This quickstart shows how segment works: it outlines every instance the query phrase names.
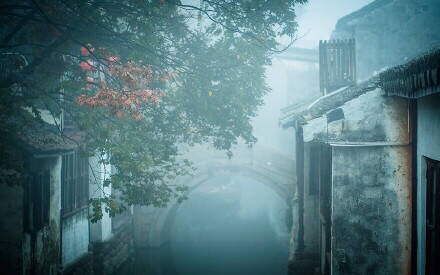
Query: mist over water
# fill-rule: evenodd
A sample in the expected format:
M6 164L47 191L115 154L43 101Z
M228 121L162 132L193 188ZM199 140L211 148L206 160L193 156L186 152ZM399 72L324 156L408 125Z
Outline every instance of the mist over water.
M283 275L287 274L287 265L289 238L289 233L286 221L287 205L272 189L257 181L241 176L220 174L205 182L190 193L190 199L182 203L177 210L170 232L170 243L158 250L150 251L137 250L135 257L135 271L129 268L124 274L150 274L183 275L235 275L260 274Z
M286 263L288 255L288 233L285 218L286 205L272 190L260 183L247 178L236 176L221 175L204 184L193 192L188 200L178 209L171 234L171 249L176 271L181 274L287 274Z
M219 176L205 184L191 194L191 199L187 201L179 208L173 225L171 243L171 249L177 274L274 274L287 274L286 262L288 255L288 233L285 218L286 205L272 190L260 183L244 177L223 175Z

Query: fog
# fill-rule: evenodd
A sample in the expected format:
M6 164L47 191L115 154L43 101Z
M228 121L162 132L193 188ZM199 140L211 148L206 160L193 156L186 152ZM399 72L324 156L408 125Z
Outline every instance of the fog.
M320 0L316 0L299 7L297 11L298 17L297 21L298 23L298 38L293 47L306 48L317 48L319 40L324 40L329 39L338 19L359 9L374 1L372 0L338 0L332 1Z
M6 0L0 7L0 255L3 274L166 275L297 275L408 274L427 275L440 274L440 68L440 0L238 0L60 1Z
M215 174L205 182L189 193L190 199L177 206L177 211L173 214L171 226L166 234L170 235L169 240L165 246L152 250L141 249L137 251L137 255L133 262L119 272L125 274L161 274L165 275L180 274L184 275L221 274L268 274L279 275L288 273L286 263L289 252L290 226L290 211L285 200L269 187L253 179L243 176L220 172Z
M205 182L188 194L189 200L184 202L178 209L173 220L169 243L166 248L159 252L162 260L154 260L154 265L162 265L151 267L143 261L142 256L138 259L137 274L142 274L146 270L160 270L165 274L199 275L212 274L287 274L286 262L289 254L290 236L289 222L291 215L286 201L275 193L271 188L257 181L242 176L238 174L214 174ZM255 148L264 147L288 158L294 158L294 137L291 129L283 130L279 124L279 115L282 108L308 98L318 93L318 65L285 59L275 56L272 60L272 65L267 67L266 80L271 90L265 97L263 105L259 108L258 115L253 121L254 133L258 140ZM298 8L298 39L292 47L317 49L319 40L329 39L337 20L344 15L360 8L371 1L331 1L317 0ZM208 161L213 155L190 150L187 154L201 162ZM241 151L235 151L233 158L240 158Z
M269 188L258 182L244 177L229 175L217 175L191 194L191 199L181 205L176 214L176 218L173 225L171 241L172 257L178 274L286 274L287 268L284 264L288 256L288 250L289 232L285 221L287 208L284 202Z
M258 114L253 123L254 133L259 140L259 144L289 155L293 155L293 138L291 133L279 127L279 115L281 109L290 105L318 95L319 84L318 63L309 63L301 61L286 59L281 55L273 57L271 66L267 67L266 80L271 90L271 92L265 96L263 105L260 108ZM317 0L297 7L297 18L298 28L297 39L291 48L298 48L317 49L319 44L319 40L325 40L330 38L338 19L346 15L359 9L367 4L372 2L372 0L339 0L335 1Z

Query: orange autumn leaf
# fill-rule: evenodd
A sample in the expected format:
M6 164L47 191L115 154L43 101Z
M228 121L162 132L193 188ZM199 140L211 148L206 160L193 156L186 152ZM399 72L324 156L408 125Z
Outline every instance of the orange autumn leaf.
M119 80L122 87L113 88L109 86L104 82L100 83L100 88L96 94L91 96L85 94L78 96L76 100L77 104L92 107L103 106L110 108L110 113L120 118L125 117L126 113L130 115L137 121L142 120L143 116L141 112L142 104L159 104L161 97L166 95L162 92L147 87L155 80L163 79L154 75L150 66L138 65L131 61L123 65L114 63L110 64L106 73ZM87 76L87 81L86 88L92 88L93 78ZM89 68L81 63L81 67L87 71ZM119 60L116 56L113 60Z

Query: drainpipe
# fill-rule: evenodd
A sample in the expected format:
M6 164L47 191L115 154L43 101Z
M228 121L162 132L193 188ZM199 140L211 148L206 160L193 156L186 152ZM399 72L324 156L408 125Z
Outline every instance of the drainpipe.
M304 242L304 150L303 133L303 129L301 124L297 123L296 128L296 166L297 180L298 202L298 243L297 248L295 252L300 253L304 252L305 247Z

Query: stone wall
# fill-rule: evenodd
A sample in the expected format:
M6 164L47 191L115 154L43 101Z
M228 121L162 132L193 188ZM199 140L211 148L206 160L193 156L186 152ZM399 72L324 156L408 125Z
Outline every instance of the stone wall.
M71 275L94 275L92 274L98 275L117 274L117 271L125 264L129 262L134 252L133 233L133 228L130 216L119 228L114 229L112 237L106 241L98 242L94 242L89 245L87 253L65 268L62 272L62 274Z
M339 20L331 37L333 39L342 39L355 38L356 42L356 52L358 76L359 81L369 78L376 71L389 67L403 63L409 59L421 54L434 47L440 46L440 32L437 31L440 24L440 1L436 0L377 0L358 11L344 17Z
M134 246L133 241L132 226L131 222L120 227L114 234L112 238L107 241L103 242L97 242L92 244L94 267L94 274L98 275L101 274L112 274L121 267L124 263L128 261L130 256L134 253Z
M69 265L65 267L64 268L60 273L64 275L92 275L94 274L93 265L93 253L91 252L87 252L87 253Z

